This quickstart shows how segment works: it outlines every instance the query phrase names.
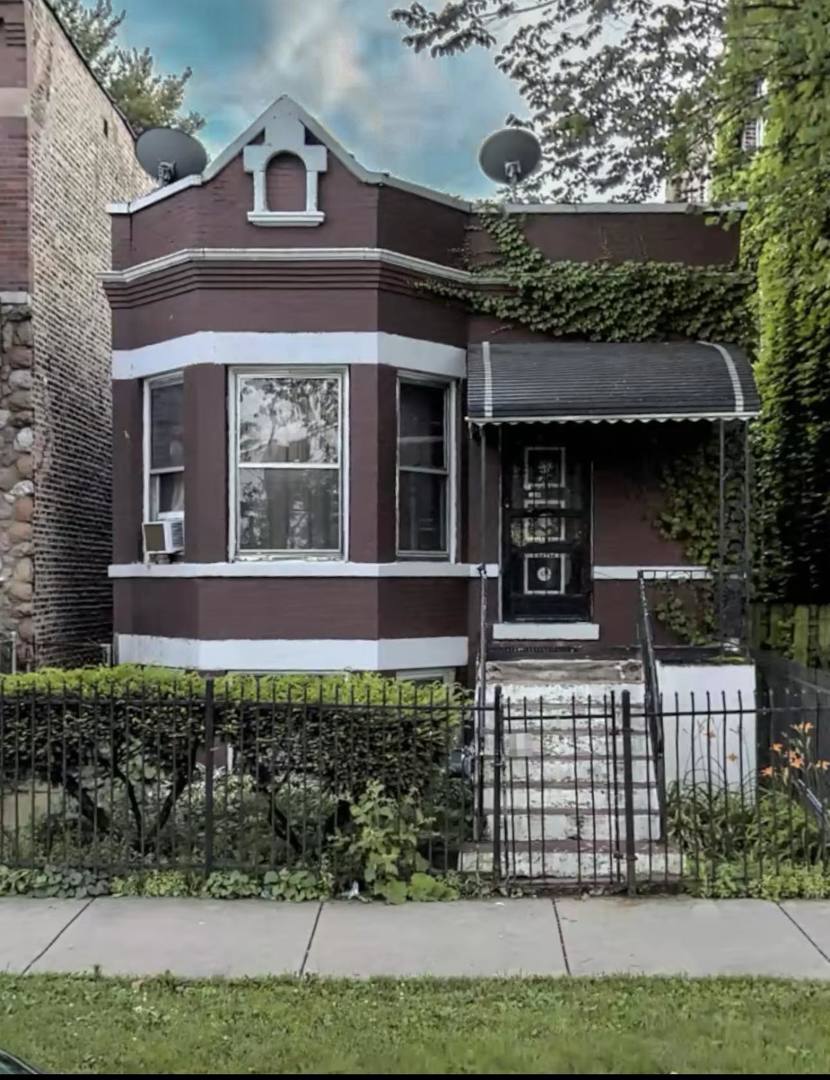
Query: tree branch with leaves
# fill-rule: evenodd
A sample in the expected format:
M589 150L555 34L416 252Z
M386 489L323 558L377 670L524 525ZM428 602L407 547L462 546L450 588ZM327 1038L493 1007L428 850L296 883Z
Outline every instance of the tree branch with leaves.
M770 64L769 41L778 42L780 59L789 55L780 38L781 22L803 17L806 8L822 7L825 0L675 0L536 0L454 0L428 5L418 2L394 10L391 17L405 28L404 43L416 51L427 51L434 57L448 57L478 47L493 51L494 66L516 83L528 108L524 116L508 120L533 128L544 146L544 167L527 187L528 193L569 203L593 195L639 202L662 195L665 182L690 171L699 173L711 166L711 150L726 115L743 115L751 105L759 63ZM737 54L745 60L743 80L733 61ZM728 35L732 37L729 57L723 46Z
M54 10L95 76L122 112L137 133L154 126L171 126L193 134L205 125L205 119L194 111L181 113L186 88L193 71L188 67L178 74L160 75L156 70L155 61L149 49L125 48L117 43L118 35L126 16L126 11L115 12L110 0L51 0Z

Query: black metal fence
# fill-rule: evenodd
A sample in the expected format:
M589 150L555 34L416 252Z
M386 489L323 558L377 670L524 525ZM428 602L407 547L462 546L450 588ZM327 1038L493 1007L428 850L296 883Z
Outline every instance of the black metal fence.
M438 874L476 875L508 883L614 890L705 885L721 878L748 883L791 867L826 867L830 763L823 755L830 729L826 708L775 699L659 701L651 708L628 692L588 700L500 699L481 705L444 695L323 700L306 691L281 701L221 694L211 679L203 687L104 693L46 689L0 695L0 865L77 867L113 875L152 869L264 871L286 867L321 868L345 884L365 872L350 837L394 847L404 833L414 838L419 864Z
M279 701L260 694L258 681L250 679L246 696L218 693L213 679L99 692L50 687L0 695L0 864L19 866L56 865L119 874L151 869L263 871L285 867L325 867L335 876L359 870L347 863L341 836L355 829L355 809L362 813L369 829L417 829L419 855L435 872L457 868L463 847L474 835L474 785L470 762L470 711L458 697L438 691L383 692L377 700L362 700L345 691L330 700L305 689Z

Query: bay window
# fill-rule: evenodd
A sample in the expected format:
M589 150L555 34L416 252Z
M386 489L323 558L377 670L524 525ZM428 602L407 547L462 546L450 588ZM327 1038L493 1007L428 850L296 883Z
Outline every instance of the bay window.
M149 520L155 521L166 515L184 512L184 481L183 402L183 380L181 372L151 380L146 384L145 399L145 421L147 426L146 453L145 457L147 476L146 501Z
M450 490L450 388L448 384L401 378L398 384L398 552L402 555L427 555L448 557L450 552L449 525Z
M236 494L235 533L236 551L243 555L285 555L294 553L340 555L343 549L342 531L343 377L340 372L292 371L288 369L235 373L235 476Z

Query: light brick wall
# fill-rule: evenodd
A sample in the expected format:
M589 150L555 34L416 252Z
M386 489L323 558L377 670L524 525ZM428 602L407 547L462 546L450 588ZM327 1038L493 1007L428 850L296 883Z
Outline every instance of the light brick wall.
M12 442L0 441L0 485L16 526L14 550L8 547L3 567L6 631L16 627L30 653L33 633L38 663L73 660L82 643L109 641L111 633L111 589L106 575L111 549L111 339L109 307L97 275L111 264L111 238L107 202L133 198L153 186L135 159L131 132L71 44L45 0L24 0L27 27L29 255L33 340L32 380L18 374L15 385L0 389L12 395L18 416L30 416L31 430L18 426ZM19 459L30 439L33 495L22 485Z

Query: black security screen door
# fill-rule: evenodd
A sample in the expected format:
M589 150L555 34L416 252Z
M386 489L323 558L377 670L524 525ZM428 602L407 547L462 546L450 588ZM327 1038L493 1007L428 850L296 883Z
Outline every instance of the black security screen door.
M552 425L505 428L503 442L503 559L504 617L506 621L576 621L590 618L590 466L577 443L559 443L560 428Z

